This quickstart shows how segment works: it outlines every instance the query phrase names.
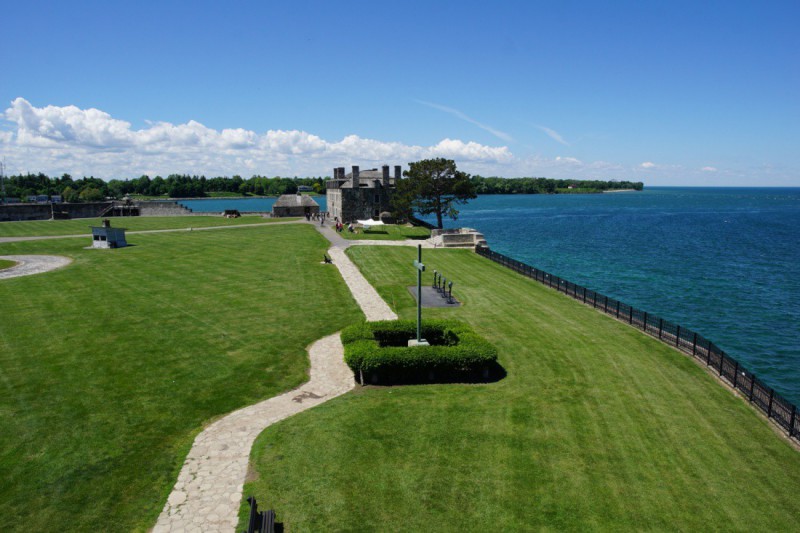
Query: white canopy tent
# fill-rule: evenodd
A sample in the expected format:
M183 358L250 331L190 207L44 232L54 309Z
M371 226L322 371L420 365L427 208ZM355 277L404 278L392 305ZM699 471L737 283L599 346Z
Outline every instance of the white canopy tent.
M384 225L384 222L380 220L377 221L369 219L367 220L357 220L357 223L362 225L365 230L369 230L371 226L377 226Z

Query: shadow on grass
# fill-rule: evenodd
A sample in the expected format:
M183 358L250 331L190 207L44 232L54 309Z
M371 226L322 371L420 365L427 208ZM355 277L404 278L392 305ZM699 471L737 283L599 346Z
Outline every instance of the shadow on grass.
M373 372L363 375L363 383L361 383L359 374L354 376L355 381L361 385L384 386L439 384L465 384L496 383L508 376L506 371L498 362L493 362L483 369L464 371L441 371L432 370L421 372L398 371L394 372L387 371L381 372Z

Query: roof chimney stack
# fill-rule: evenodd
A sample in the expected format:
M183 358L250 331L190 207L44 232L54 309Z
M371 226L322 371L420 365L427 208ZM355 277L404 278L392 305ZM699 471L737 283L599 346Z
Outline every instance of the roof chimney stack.
M402 170L400 165L397 165L394 167L395 183L398 181L402 178Z
M388 189L389 187L389 182L390 176L389 165L383 165L382 168L382 184L383 188Z
M352 166L352 187L357 189L360 187L359 176L359 166Z

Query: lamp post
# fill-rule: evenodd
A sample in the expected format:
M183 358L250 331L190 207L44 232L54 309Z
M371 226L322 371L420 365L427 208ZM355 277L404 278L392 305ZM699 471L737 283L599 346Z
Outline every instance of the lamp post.
M418 258L413 263L413 265L417 271L417 333L416 340L410 341L409 345L427 345L428 343L421 337L421 312L422 306L421 302L422 296L422 273L425 269L425 265L421 262L421 245L418 245Z

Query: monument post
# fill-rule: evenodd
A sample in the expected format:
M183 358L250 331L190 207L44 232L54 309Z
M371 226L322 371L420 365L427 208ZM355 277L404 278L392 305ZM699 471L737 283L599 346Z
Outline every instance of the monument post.
M418 247L418 258L413 263L413 264L417 271L417 333L416 342L412 341L408 344L414 343L414 345L425 345L429 344L423 339L422 340L421 332L422 286L422 273L425 269L425 267L421 260L421 243Z

